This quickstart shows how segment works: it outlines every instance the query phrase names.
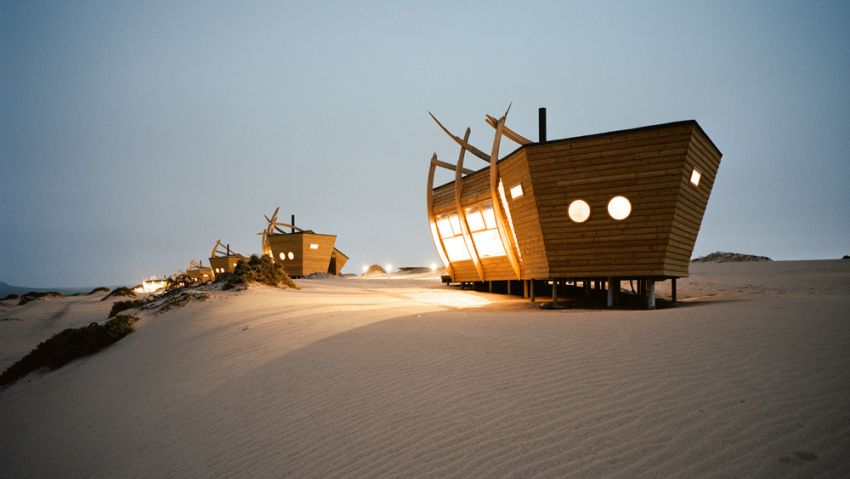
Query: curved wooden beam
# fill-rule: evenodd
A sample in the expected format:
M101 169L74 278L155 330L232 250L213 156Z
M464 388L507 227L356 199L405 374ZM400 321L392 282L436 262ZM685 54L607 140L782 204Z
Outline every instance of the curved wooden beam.
M281 226L292 229L294 229L300 232L304 232L305 230L297 226L285 223L277 222L276 222L271 226L279 232L285 234L289 234L279 228Z
M510 241L507 230L502 215L502 210L497 188L499 183L498 158L500 143L504 128L507 112L506 114L498 120L496 130L490 162L490 185L492 204L500 238L504 247L509 261L513 269L517 279L521 279L521 272L519 263Z
M455 202L463 237L478 275L481 281L485 280L483 265L478 254L467 223L465 212L462 206L462 177L463 169L462 167L466 149L462 145L456 167L455 174ZM471 132L470 128L467 128L463 139L467 143Z
M434 153L431 159L427 183L427 191L426 202L429 225L434 243L442 262L446 267L448 273L453 280L455 278L454 269L447 256L446 250L438 230L433 211L433 184L435 171L438 161L436 153Z
M221 243L221 239L217 240L217 241L210 254L210 258L216 257L217 252L219 247Z
M446 127L442 125L436 117L429 111L428 113L431 117L444 132L461 147L466 149L478 157L486 162L491 161L487 154L458 137L450 132Z
M516 143L521 145L525 145L532 144L533 142L516 132L506 126L503 127L503 132L505 136ZM485 115L486 119L486 123L495 129L498 124L498 119L488 114L489 115Z

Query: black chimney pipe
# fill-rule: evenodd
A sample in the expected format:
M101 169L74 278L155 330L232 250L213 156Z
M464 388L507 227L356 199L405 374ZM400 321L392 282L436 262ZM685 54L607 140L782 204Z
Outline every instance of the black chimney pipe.
M546 108L542 107L538 109L539 129L539 142L547 142L547 127Z
M291 216L291 233L295 233L295 216L293 213Z

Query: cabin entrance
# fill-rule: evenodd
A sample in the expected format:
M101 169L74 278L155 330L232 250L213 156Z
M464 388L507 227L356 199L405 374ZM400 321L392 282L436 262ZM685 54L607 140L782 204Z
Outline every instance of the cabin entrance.
M327 273L336 275L337 274L336 263L336 254L332 253Z

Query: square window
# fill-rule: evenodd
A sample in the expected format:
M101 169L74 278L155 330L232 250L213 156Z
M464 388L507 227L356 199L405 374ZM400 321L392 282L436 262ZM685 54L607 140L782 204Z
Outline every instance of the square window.
M520 183L510 189L511 198L516 199L522 197L524 194L522 186L522 184Z
M690 181L694 186L698 186L701 178L701 174L699 172L695 167L692 171L691 178L690 176Z
M309 247L312 250L317 250L319 247L319 245L315 243L311 243Z
M481 213L479 209L478 208L467 210L466 218L470 229L473 232L485 229L485 225L484 220Z
M492 208L488 207L483 210L483 214L485 223L487 229L491 229L496 228L496 221L494 212Z

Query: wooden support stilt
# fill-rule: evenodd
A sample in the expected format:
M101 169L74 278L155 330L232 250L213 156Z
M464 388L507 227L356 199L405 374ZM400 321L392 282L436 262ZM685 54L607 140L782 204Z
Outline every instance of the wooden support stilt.
M506 282L507 290L507 294L510 295L512 294L511 289L511 280L507 280Z
M652 280L646 280L646 297L647 301L646 303L647 309L655 309L656 305L655 296L655 282Z
M672 298L672 302L675 303L677 302L677 278L673 277L674 278L671 278L672 283L671 286Z
M534 303L535 301L534 282L534 280L530 280L529 293L530 303Z
M529 289L528 280L523 280L523 298L526 299L529 297Z
M607 294L606 307L614 307L614 293L613 288L614 279L609 277L607 283Z
M492 281L488 281L488 292L491 293L493 292L493 283Z

